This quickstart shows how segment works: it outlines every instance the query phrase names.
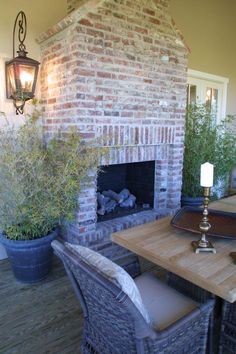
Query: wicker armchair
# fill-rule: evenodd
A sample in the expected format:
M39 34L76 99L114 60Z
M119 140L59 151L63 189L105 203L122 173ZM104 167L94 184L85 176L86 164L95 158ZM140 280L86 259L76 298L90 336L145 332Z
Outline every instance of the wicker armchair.
M212 310L209 321L208 333L207 352L209 354L215 353L215 348L216 344L214 338L218 336L218 330L216 320L217 314L215 313L218 310L216 306L215 296L209 292L186 280L170 272L167 275L167 281L168 285L187 296L191 298L200 303L205 303L211 298L214 304L213 312Z
M185 354L205 353L209 320L210 315L213 308L213 300L208 300L204 303L196 303L194 307L173 323L163 326L160 324L161 329L157 329L154 325L147 322L142 315L129 296L117 285L85 262L65 245L58 241L53 241L52 246L55 252L60 258L64 264L66 271L82 307L84 316L84 326L83 337L81 345L81 353L86 354L130 354L135 353L142 354L146 353L163 354ZM144 304L149 313L153 302L158 305L158 297L160 297L161 304L158 311L165 317L165 311L171 315L170 307L173 306L173 301L177 301L177 310L179 307L177 298L183 296L183 301L188 302L187 298L166 285L161 285L153 280L151 276L140 276L136 277L135 282L140 292ZM163 288L167 295L160 296ZM149 290L149 280L151 285ZM192 305L193 300L189 300Z
M236 303L230 303L226 301L223 301L221 324L220 339L219 354L232 354L236 353Z

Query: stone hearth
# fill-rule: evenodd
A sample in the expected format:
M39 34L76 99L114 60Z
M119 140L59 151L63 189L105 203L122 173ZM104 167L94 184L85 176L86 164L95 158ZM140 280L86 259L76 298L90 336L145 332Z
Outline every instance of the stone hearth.
M72 126L78 126L84 139L88 142L94 138L100 138L109 149L109 158L99 164L118 164L151 161L155 161L155 176L153 209L139 213L108 221L97 223L96 176L91 176L91 183L85 185L79 197L80 205L76 223L70 227L66 237L71 241L87 245L105 245L110 242L111 232L154 220L161 216L174 213L179 206L181 189L183 150L184 120L186 97L187 50L181 36L169 14L169 0L99 0L75 1L68 0L68 12L72 11L66 18L38 38L42 50L41 65L41 90L44 107L44 129L48 135L62 125L65 130Z

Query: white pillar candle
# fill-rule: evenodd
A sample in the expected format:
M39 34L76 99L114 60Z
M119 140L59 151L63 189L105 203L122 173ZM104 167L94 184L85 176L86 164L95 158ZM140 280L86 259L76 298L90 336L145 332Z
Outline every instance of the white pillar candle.
M212 187L213 185L214 166L208 162L207 162L201 165L201 172L200 185L203 187Z

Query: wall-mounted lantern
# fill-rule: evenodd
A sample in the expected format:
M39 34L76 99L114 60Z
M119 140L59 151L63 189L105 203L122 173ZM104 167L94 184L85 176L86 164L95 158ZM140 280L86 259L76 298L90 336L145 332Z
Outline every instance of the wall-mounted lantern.
M15 22L13 32L13 59L7 62L6 63L6 94L8 99L13 99L14 105L16 109L16 114L22 114L24 109L25 101L32 99L34 95L38 72L39 62L33 59L27 57L27 53L26 48L24 42L26 37L27 29L27 23L25 13L22 11L20 11L17 16ZM15 58L15 32L18 24L18 38L19 44L17 53L19 54Z

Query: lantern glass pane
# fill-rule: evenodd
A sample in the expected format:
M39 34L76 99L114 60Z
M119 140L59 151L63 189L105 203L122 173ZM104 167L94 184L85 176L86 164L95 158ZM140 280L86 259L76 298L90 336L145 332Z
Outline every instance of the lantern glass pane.
M25 93L29 93L33 91L33 87L35 75L35 68L34 66L22 65L22 64L18 66L19 72L19 81L21 89L21 91Z
M14 94L16 91L16 86L14 70L14 66L12 65L8 65L7 68L7 97L9 98L14 95Z

